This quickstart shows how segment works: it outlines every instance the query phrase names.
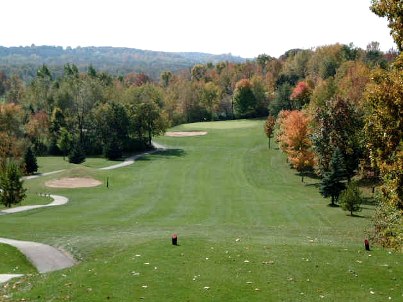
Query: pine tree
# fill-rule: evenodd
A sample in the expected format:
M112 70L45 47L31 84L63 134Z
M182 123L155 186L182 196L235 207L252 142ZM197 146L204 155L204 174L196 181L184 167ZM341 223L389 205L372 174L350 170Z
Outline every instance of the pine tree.
M75 164L80 164L84 162L86 157L83 149L79 141L73 144L73 145L68 156L69 162Z
M340 198L340 204L343 210L348 211L350 212L351 216L353 216L353 212L357 212L361 211L361 205L363 200L359 189L357 184L353 181L348 184L348 185L346 189L341 193Z
M34 173L37 172L38 168L37 161L36 157L31 148L30 146L25 153L24 156L24 165L25 173L29 175Z
M23 183L21 179L21 174L17 164L13 161L7 161L2 168L0 174L0 202L7 207L11 207L14 203L15 204L19 203L27 196L25 195L26 189L23 188Z
M338 147L334 152L330 164L330 171L325 173L320 186L320 191L321 195L325 198L331 197L331 206L335 206L338 200L340 194L345 188L345 183L343 182L346 178L347 174L346 168L344 162L343 155Z

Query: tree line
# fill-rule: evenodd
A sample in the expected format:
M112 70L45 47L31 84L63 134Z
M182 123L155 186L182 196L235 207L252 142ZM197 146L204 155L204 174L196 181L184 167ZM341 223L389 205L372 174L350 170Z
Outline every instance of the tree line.
M308 74L288 90L289 98L284 98L291 104L288 109L284 105L276 116L273 110L263 126L269 142L274 136L281 150L286 153L288 162L300 173L302 178L308 173L315 173L321 177L319 191L326 198L331 197L330 205L334 206L340 201L343 208L351 213L359 210L362 199L357 184L354 180L365 180L378 188L375 195L377 206L373 220L372 238L384 246L401 249L403 241L403 152L402 148L403 78L402 32L401 7L398 1L373 1L371 8L377 15L388 17L392 35L399 49L393 56L380 58L376 53L377 43L368 44L365 60L357 59L357 51L351 48L346 53L350 59L339 65L323 57L325 64L318 68L319 77L315 77L315 73Z

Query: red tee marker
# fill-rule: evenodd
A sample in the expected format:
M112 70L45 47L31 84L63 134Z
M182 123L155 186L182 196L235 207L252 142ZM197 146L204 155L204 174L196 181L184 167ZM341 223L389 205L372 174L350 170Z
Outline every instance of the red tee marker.
M172 245L177 245L177 236L178 235L174 234L172 236Z
M369 243L370 242L366 239L364 242L365 246L365 248L368 252L370 250Z

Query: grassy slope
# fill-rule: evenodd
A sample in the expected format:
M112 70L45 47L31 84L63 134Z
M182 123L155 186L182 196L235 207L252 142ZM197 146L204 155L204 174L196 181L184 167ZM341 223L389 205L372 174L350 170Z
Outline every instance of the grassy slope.
M169 151L147 156L130 167L109 171L97 171L89 167L104 166L105 161L93 159L88 167L82 166L54 175L25 182L31 193L45 191L68 196L71 202L64 207L40 210L0 217L0 236L49 243L70 251L83 262L73 268L43 276L36 275L28 278L32 286L18 287L12 291L15 301L25 297L31 301L65 300L80 301L133 301L142 298L149 301L318 301L324 297L331 301L375 301L401 298L402 290L399 286L403 273L398 256L379 249L364 254L363 247L364 232L373 209L368 206L361 214L362 218L349 217L339 209L329 208L319 195L313 179L308 179L304 185L293 170L289 169L282 154L277 150L268 150L260 121L235 121L184 125L177 130L208 130L207 136L183 138L162 137L157 141L170 146ZM43 187L44 182L51 177L90 175L104 181L109 176L109 190L104 185L91 189L52 189ZM178 232L180 247L170 246L170 234ZM51 170L46 159L42 162L43 170ZM57 164L53 160L49 162L56 170Z
M4 244L0 244L0 255L2 260L0 262L0 274L12 274L29 273L33 273L37 271L29 262L24 255L19 252L16 248Z

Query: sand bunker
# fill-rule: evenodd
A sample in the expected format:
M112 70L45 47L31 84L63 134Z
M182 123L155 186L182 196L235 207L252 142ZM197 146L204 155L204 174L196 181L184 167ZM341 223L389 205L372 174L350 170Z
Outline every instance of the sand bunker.
M183 137L196 136L200 136L205 135L208 133L205 131L187 131L185 132L167 132L166 131L165 136L176 137Z
M93 187L97 186L101 184L101 182L95 179L91 178L80 178L77 177L73 178L64 178L53 180L47 181L45 184L46 186L56 188L76 188L89 187Z

